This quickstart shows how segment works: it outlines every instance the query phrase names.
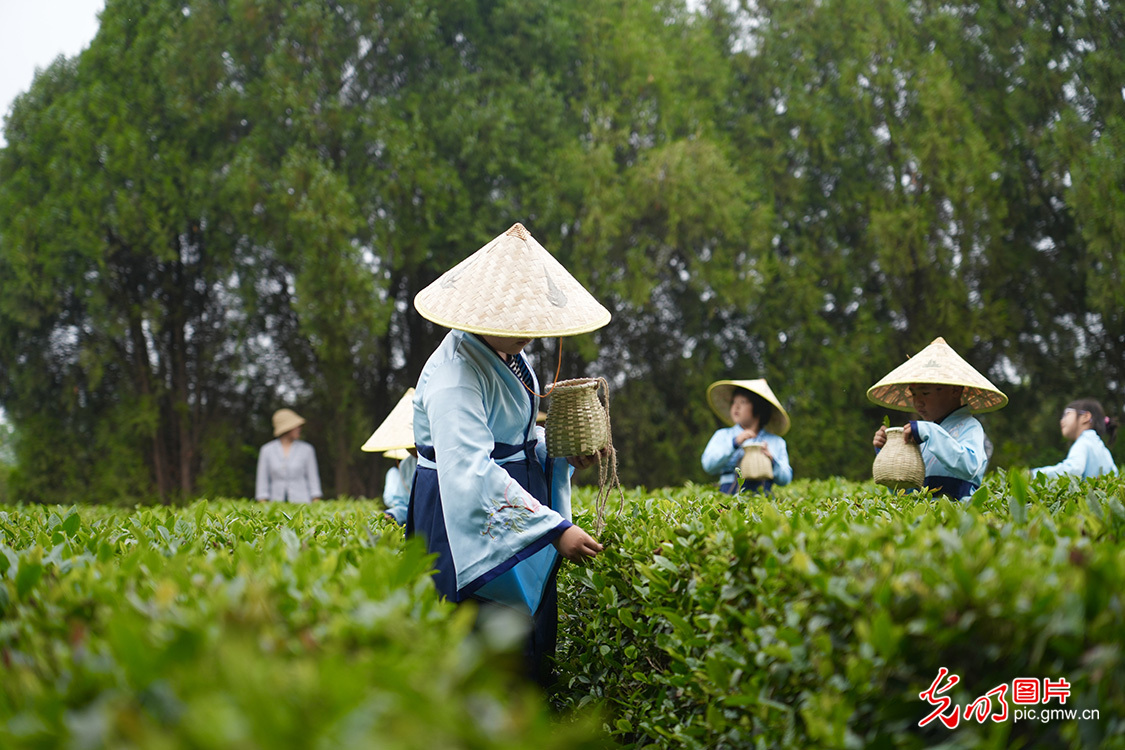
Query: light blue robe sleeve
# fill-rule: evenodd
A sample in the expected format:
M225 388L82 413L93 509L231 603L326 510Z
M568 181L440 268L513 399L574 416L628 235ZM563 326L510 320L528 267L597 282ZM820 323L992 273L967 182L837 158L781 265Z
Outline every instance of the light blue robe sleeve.
M913 431L924 446L923 452L931 455L949 472L948 476L978 484L984 472L985 465L984 430L978 423L967 426L958 439L949 434L946 430L936 423L919 420L911 422ZM937 474L927 466L927 476L936 475L943 476L946 474Z
M576 469L564 458L548 458L544 428L536 424L535 433L537 441L536 450L536 456L545 473L551 468L551 494L554 510L558 512L562 518L568 521L572 520L571 501L571 479Z
M793 477L793 471L790 464L785 440L779 436L774 435L769 442L769 448L773 456L774 483L778 485L785 485L791 482Z
M1050 478L1066 475L1076 476L1082 479L1117 473L1110 453L1102 440L1094 430L1086 429L1073 443L1064 461L1052 466L1042 467L1031 470L1032 475L1041 474Z
M1053 466L1041 467L1032 470L1032 475L1040 474L1052 478L1064 475L1083 476L1088 460L1087 450L1082 441L1075 440L1063 461Z
M441 427L432 433L444 517L457 570L457 585L459 589L545 538L553 539L569 524L559 513L544 506L517 483L490 455L495 445L487 414L485 389L477 376L454 360L435 367L423 392L423 406L430 424ZM481 544L481 537L488 537L488 544Z
M724 428L715 432L705 448L701 460L703 468L708 474L715 475L729 471L734 463L741 458L742 448L734 445L732 431L728 428Z
M383 501L387 514L391 515L400 525L405 523L408 507L408 495L402 480L402 473L398 467L391 467L386 474L383 492Z
M414 478L417 466L417 458L413 455L408 455L406 458L402 459L398 466L402 483L408 500L412 490Z

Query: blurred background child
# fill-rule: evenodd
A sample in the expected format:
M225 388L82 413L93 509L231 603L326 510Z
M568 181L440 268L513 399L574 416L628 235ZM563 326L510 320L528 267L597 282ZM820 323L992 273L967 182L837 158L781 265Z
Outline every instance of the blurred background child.
M386 472L382 497L385 513L400 524L406 524L409 496L412 488L417 459L413 433L413 397L416 389L410 387L396 405L360 449L366 452L380 452L397 463Z
M1107 446L1113 444L1118 426L1117 421L1106 416L1100 403L1093 399L1079 399L1068 404L1060 419L1060 430L1063 437L1072 443L1067 455L1063 461L1052 466L1040 467L1031 470L1032 475L1055 477L1066 475L1076 476L1084 479L1118 472Z

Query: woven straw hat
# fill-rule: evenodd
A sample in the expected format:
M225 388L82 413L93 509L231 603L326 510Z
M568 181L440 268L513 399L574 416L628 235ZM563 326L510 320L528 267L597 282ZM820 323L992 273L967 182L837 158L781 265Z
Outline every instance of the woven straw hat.
M742 388L757 394L773 405L777 412L766 427L777 436L783 436L789 431L791 424L790 418L764 378L750 380L720 380L710 385L707 391L708 400L712 408L722 421L729 426L733 425L730 415L730 406L735 388Z
M407 449L396 449L383 452L383 456L389 459L401 461L407 458L410 455Z
M442 326L484 335L518 337L568 336L597 330L609 322L610 314L521 224L517 223L423 289L414 299L414 305L422 316Z
M360 449L366 452L385 452L400 449L406 449L415 447L413 428L413 398L415 390L412 386L405 393L389 414L368 439Z
M938 337L929 345L887 375L867 391L867 396L872 402L896 410L913 411L914 407L908 392L909 386L914 383L942 385L964 386L962 405L967 405L974 414L998 410L1008 403L1008 397L955 352L942 338Z
M272 417L273 433L275 437L280 437L295 428L305 424L306 420L290 409L284 408L275 412Z

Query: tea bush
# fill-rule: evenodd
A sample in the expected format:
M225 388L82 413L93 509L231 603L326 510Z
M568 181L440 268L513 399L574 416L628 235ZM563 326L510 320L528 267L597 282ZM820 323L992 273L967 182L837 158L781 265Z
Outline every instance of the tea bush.
M199 503L186 509L12 508L0 513L0 655L3 678L0 690L0 747L285 748L470 748L585 747L596 736L587 723L558 724L539 695L512 678L510 647L522 638L518 624L495 623L487 632L472 633L473 611L440 601L429 579L430 557L368 503L326 503L301 507L243 502Z
M607 729L626 747L711 748L780 747L1125 747L1125 621L1121 599L1125 571L1125 489L1120 481L1039 483L1029 489L1022 474L995 476L966 504L920 495L892 495L874 486L835 481L795 483L769 498L760 495L732 498L702 487L630 496L627 512L610 519L605 534L606 552L587 568L563 567L560 598L564 612L561 670L567 682L557 698L565 707L602 706L608 717ZM953 731L936 721L921 729L918 724L934 707L919 698L943 666L962 680L948 695L963 708L993 688L1019 677L1064 678L1072 685L1066 708L1098 709L1099 720L1038 722L961 721Z
M835 480L795 483L769 496L728 497L702 486L628 493L623 510L610 509L603 554L586 566L563 565L560 577L560 682L551 700L567 715L552 714L538 694L515 679L520 624L501 622L475 632L473 610L442 603L428 579L431 558L370 504L351 500L296 507L240 501L202 502L187 508L11 507L0 514L0 747L277 748L535 748L1073 747L1125 747L1125 633L1122 594L1125 577L1125 490L1120 480L1035 482L1000 473L967 503L888 493L872 485ZM1098 720L998 721L918 724L935 707L920 698L943 668L961 679L947 694L962 709L997 686L1025 677L1070 681L1067 709L1098 710ZM591 524L591 490L578 491L579 523Z

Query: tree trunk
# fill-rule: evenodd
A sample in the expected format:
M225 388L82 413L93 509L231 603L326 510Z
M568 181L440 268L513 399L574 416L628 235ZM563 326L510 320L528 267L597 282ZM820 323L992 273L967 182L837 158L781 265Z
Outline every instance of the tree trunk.
M150 404L153 404L153 393L148 346L144 333L141 319L134 311L129 314L129 328L133 346L133 364L140 392L144 400ZM159 418L150 430L150 436L152 451L152 463L154 479L158 496L162 505L167 503L169 489L168 462L165 453L165 447L160 437Z

